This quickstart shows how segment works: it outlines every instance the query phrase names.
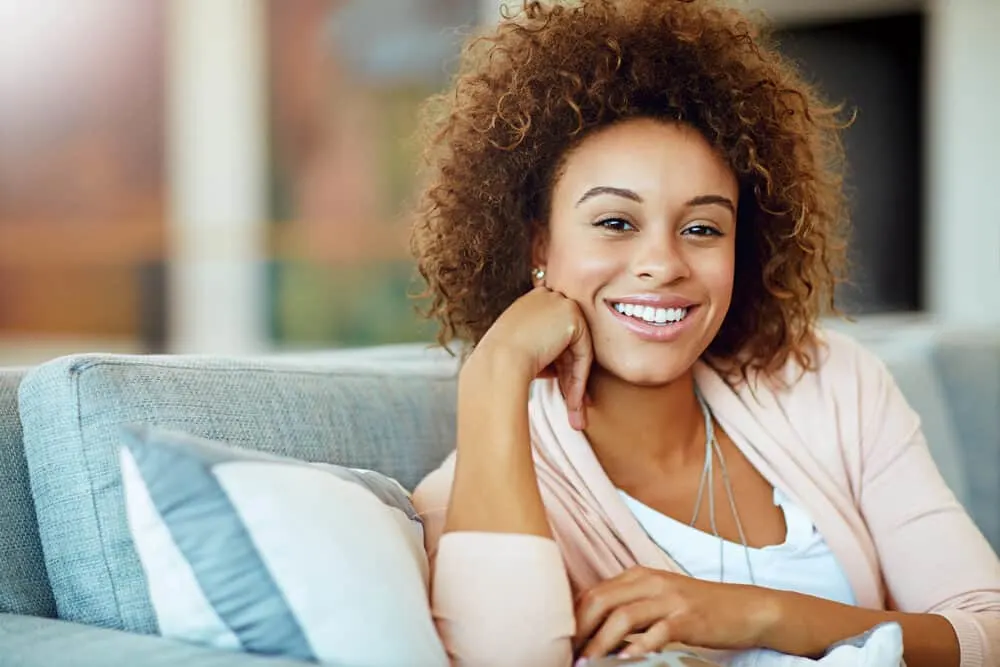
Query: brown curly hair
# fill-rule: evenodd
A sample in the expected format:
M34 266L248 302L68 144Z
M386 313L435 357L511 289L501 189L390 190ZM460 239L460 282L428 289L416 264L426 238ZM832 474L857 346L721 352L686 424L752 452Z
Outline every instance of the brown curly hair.
M814 323L826 307L833 309L834 288L845 266L846 207L842 188L843 160L840 108L824 104L791 63L776 53L763 29L739 12L705 0L584 0L566 4L527 1L521 13L506 14L495 32L467 43L451 90L431 100L425 109L428 179L417 210L411 245L430 300L425 314L441 321L438 342L445 346L455 338L476 343L512 301L530 290L531 241L548 218L550 193L565 156L581 139L619 120L643 117L686 123L700 131L735 171L740 187L734 292L730 309L707 354L713 359L740 369L778 370L791 355L805 369L813 366Z

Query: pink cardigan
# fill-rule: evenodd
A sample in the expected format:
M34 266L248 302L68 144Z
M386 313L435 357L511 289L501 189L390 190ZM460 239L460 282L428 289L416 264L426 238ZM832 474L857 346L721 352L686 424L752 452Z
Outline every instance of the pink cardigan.
M791 387L782 389L762 381L733 387L703 362L695 367L695 381L725 431L765 478L808 512L844 569L860 607L940 614L952 622L961 644L961 667L1000 666L1000 561L945 484L931 458L917 417L880 361L846 335L825 333L818 371L801 375L791 362L783 372ZM584 435L570 428L564 404L554 381L537 381L529 405L535 467L555 540L525 535L460 532L442 534L455 463L454 454L420 484L412 500L425 519L427 548L433 564L432 608L441 635L455 665L565 667L571 663L570 638L575 630L573 595L636 564L678 572L676 565L643 531L600 466Z

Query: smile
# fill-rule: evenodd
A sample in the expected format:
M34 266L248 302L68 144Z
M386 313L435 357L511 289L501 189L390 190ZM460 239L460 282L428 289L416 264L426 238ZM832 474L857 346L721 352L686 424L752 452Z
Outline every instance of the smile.
M683 321L687 316L690 308L658 308L628 303L612 303L612 307L619 313L631 318L643 321L650 324L665 326Z
M700 311L700 305L691 303L677 304L670 306L653 304L617 302L607 301L606 303L611 314L624 328L641 340L658 343L666 343L678 340L691 325L694 313Z

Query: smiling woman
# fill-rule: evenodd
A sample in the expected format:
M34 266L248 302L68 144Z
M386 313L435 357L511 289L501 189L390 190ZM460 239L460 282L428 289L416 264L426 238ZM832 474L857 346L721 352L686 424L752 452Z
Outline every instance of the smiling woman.
M432 603L440 632L456 664L561 666L611 654L632 656L681 644L709 653L759 650L810 658L820 657L840 642L887 623L893 628L895 658L870 667L898 667L901 653L910 667L1000 665L1000 562L941 479L913 412L880 361L849 338L820 329L816 318L830 306L842 270L845 223L838 117L773 49L766 37L740 13L706 0L583 0L570 4L533 2L466 50L454 87L430 107L429 175L412 238L444 344L458 337L471 344L459 377L457 452L417 488L413 502L425 518L427 547L434 564Z
M695 130L684 125L643 118L619 122L582 141L564 161L553 189L547 225L535 237L534 264L548 267L546 284L579 304L595 341L595 371L609 373L634 384L657 385L673 380L690 367L715 338L729 309L735 272L736 209L739 198L739 182L721 155ZM618 313L617 305L631 304L633 313ZM666 325L667 318L683 310L685 316Z

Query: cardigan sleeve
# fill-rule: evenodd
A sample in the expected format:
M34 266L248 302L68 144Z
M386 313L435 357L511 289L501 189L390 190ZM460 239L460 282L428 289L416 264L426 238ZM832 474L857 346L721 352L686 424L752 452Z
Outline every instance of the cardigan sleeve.
M439 469L424 479L413 494L413 504L424 520L426 546L431 565L431 606L437 629L452 662L457 667L519 666L532 667L569 667L572 660L571 638L576 628L572 595L560 549L554 540L530 535L477 532L443 532L454 469L454 453Z
M944 481L931 456L916 413L909 406L886 367L876 357L858 346L854 366L860 383L857 394L861 428L862 477L859 497L860 509L876 547L890 602L897 611L940 614L951 622L960 643L962 667L1000 667L1000 560Z

